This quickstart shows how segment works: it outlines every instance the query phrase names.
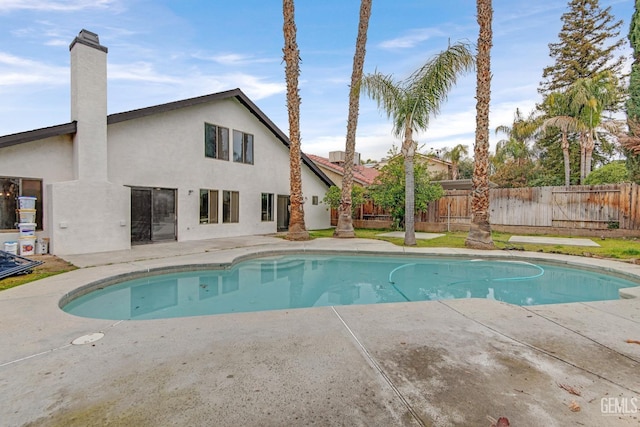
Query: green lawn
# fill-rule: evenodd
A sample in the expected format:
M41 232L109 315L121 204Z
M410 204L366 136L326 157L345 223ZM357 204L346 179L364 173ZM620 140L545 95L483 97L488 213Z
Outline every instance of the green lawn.
M560 245L550 245L511 243L507 242L512 234L493 232L492 237L497 249L514 250L563 254L581 256L590 256L608 258L620 260L634 260L640 258L640 242L637 238L621 239L608 238L604 239L591 238L601 247L587 247ZM446 236L428 240L417 240L417 247L439 247L464 248L468 232L442 232ZM383 240L398 245L403 245L403 238L380 237L379 235L390 230L355 229L356 237ZM332 237L333 229L310 231L312 238ZM547 236L551 237L567 237L565 236Z

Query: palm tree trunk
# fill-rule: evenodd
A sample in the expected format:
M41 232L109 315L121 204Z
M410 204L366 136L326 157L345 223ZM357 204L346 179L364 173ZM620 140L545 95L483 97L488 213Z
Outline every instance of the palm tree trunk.
M589 133L585 147L585 172L584 170L585 180L591 172L592 162L592 157L595 145L594 139L591 133Z
M401 150L404 158L405 186L405 232L404 245L411 246L416 245L415 230L415 187L414 164L414 158L417 144L412 138L412 129L407 122L405 129L405 136Z
M492 43L492 0L477 0L477 18L480 29L477 47L477 52L476 129L476 135L474 151L475 162L473 178L472 203L472 215L469 234L465 242L466 247L481 249L491 249L495 248L491 235L491 229L489 219L489 182L488 178L489 166L489 114L491 87L490 54Z
M342 183L341 202L338 212L339 212L337 226L334 232L334 237L349 238L355 237L352 219L352 199L351 195L353 184L353 170L354 164L356 131L358 119L360 89L366 52L366 45L368 26L371 10L372 0L362 0L360 10L359 26L354 57L349 98L349 108L346 139L344 171Z
M283 11L284 23L283 27L284 39L284 55L287 90L287 98L289 125L290 153L290 215L289 228L286 238L290 240L309 240L309 234L305 227L302 190L301 167L300 131L299 122L300 98L298 88L299 66L299 52L296 39L296 28L294 16L294 0L283 0Z
M586 135L583 131L580 136L580 157L581 161L580 166L580 184L584 186L584 181L586 177L586 143L587 145L586 139Z
M567 133L563 131L562 134L562 147L564 163L565 186L570 186L570 164L569 145Z

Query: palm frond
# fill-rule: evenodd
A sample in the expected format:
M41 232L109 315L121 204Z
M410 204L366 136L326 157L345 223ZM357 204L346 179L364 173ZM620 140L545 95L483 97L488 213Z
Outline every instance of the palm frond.
M438 114L442 103L446 100L448 92L456 83L459 76L474 69L475 65L475 58L469 45L465 43L458 42L433 57L404 82L409 92L413 94L411 113L411 121L415 123L414 129L426 130L430 116Z
M394 123L393 134L400 135L404 129L402 125L404 117L401 111L405 93L404 88L389 75L385 75L376 71L372 74L368 74L363 76L360 87L369 97L376 101L378 107L385 111L387 118L392 118Z

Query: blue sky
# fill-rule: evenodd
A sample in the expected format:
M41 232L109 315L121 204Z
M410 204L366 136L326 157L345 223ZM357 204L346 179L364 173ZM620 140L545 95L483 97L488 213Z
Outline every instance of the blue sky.
M108 112L115 113L240 87L284 132L288 133L285 93L281 1L269 0L0 0L0 136L68 122L70 118L69 95L69 44L82 28L98 33L101 43L108 48ZM348 94L360 3L354 0L297 0L296 15L301 62L301 124L302 150L308 153L327 157L329 151L344 149L348 103ZM566 0L494 0L494 45L492 51L492 97L490 122L492 146L498 139L492 129L500 125L511 125L516 107L528 113L540 99L537 91L544 66L550 64L548 44L556 41L562 24L560 18L567 9ZM403 79L452 41L477 42L476 6L474 1L374 0L369 32L365 72L379 71ZM416 137L424 152L463 143L473 152L475 121L475 74L464 76L451 92L439 115L431 119L430 129ZM400 143L392 135L390 122L372 101L362 97L356 149L364 158L380 159L392 145ZM624 21L621 37L626 37L634 5L633 0L599 0L602 7L611 6L615 17ZM621 54L629 56L631 51L627 46Z

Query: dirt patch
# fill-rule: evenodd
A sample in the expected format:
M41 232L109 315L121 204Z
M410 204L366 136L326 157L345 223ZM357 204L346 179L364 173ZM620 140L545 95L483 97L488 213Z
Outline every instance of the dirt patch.
M27 258L44 263L34 268L34 273L58 273L68 271L77 268L70 263L64 260L53 255L34 255Z

